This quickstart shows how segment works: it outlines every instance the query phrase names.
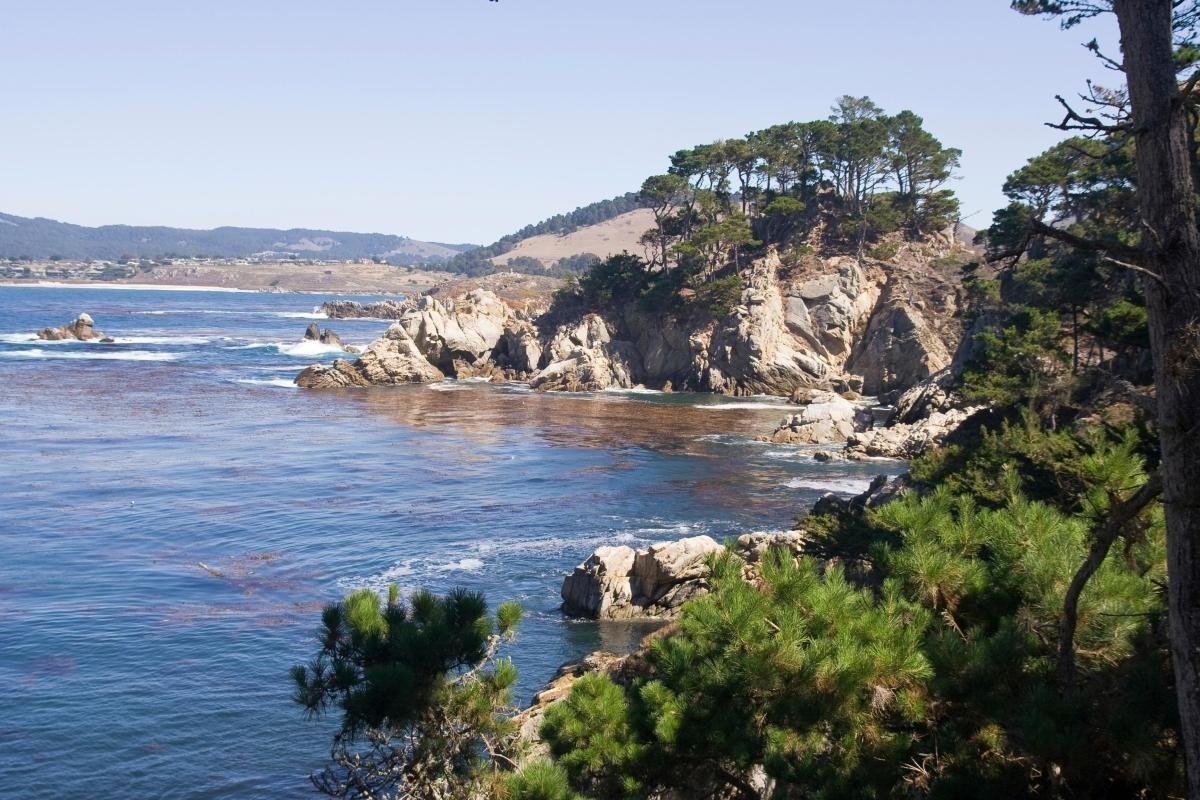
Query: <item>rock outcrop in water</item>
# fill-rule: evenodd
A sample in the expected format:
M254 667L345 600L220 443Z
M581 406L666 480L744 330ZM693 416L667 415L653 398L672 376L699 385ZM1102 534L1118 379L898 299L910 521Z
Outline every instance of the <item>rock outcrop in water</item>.
M708 592L709 558L725 548L708 536L695 536L675 541L656 544L640 552L624 545L599 547L564 580L561 588L562 612L567 616L601 620L650 620L675 618L685 601ZM783 532L756 532L742 535L732 542L733 551L744 561L744 579L752 581L758 577L763 557L773 548L783 548L795 556L803 555L807 538L802 529ZM865 509L877 507L894 499L909 487L906 479L877 475L867 490L848 500L827 493L814 504L813 514L861 513Z
M608 620L651 619L669 619L675 617L685 601L708 591L708 558L724 548L709 536L695 536L672 542L654 545L640 552L624 545L600 547L565 579L561 589L562 611L569 616ZM735 548L752 570L768 547L780 544L798 554L804 538L799 532L746 534L737 539Z
M337 300L324 303L321 310L331 318L360 318L399 319L406 309L405 305L402 301L386 300L364 305L354 301Z
M355 353L359 352L358 348L343 343L338 334L331 329L326 328L322 331L315 322L309 324L303 337L304 341L310 341L315 342L332 347L337 347L346 352Z
M833 392L815 392L809 394L807 401L800 411L785 418L769 439L774 442L792 444L825 444L846 441L858 431L863 430L870 417L870 412Z
M762 440L788 444L821 444L844 443L843 456L853 459L912 459L931 447L943 444L947 437L985 407L964 403L951 389L954 373L948 368L919 382L898 397L895 406L854 403L830 392L808 393L802 398L793 397L804 402L802 410L784 418L772 434Z
M95 329L92 317L86 313L82 313L71 322L55 328L45 328L36 334L39 339L49 341L73 340L86 341L105 341L109 342L113 340Z
M343 359L335 360L332 365L314 365L304 369L297 377L294 383L303 388L323 389L432 382L444 379L444 374L426 360L401 323L393 323L382 337L369 345L353 363Z

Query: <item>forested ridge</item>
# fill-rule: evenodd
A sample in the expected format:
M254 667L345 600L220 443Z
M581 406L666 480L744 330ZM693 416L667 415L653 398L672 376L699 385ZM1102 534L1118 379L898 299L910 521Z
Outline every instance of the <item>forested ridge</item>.
M636 302L646 311L672 312L691 306L718 318L734 304L744 287L740 271L748 261L775 247L791 259L810 253L867 253L886 260L896 253L897 238L919 241L956 223L959 203L946 185L958 165L960 150L945 146L923 127L923 119L908 109L891 116L867 97L842 96L827 119L779 124L738 139L723 140L675 152L665 173L646 178L639 195L654 216L654 226L642 236L643 254L621 253L595 266L566 288L585 303L602 308L616 303Z
M242 258L264 252L293 253L303 258L338 260L374 257L390 259L398 263L440 263L473 246L426 242L388 234L358 233L308 229L279 229L224 227L208 230L198 230L159 226L108 225L96 227L81 226L43 218L27 218L0 213L0 257L37 259L112 260L123 258L201 257Z
M512 665L501 656L516 632L517 611L506 604L491 618L483 598L459 591L445 598L354 595L324 612L321 653L294 673L299 703L343 720L331 763L317 785L334 796L464 797L545 800L692 797L737 798L1200 798L1200 554L1200 473L1200 236L1196 224L1200 3L1188 0L1015 0L1017 12L1056 19L1065 28L1114 16L1124 47L1117 55L1087 45L1125 83L1109 90L1090 83L1080 109L1064 98L1060 128L1071 136L1013 171L1003 187L1008 200L982 238L987 254L964 266L970 334L943 388L978 410L948 442L912 461L902 492L874 506L830 502L796 512L806 553L775 550L750 571L732 549L710 560L710 593L687 602L679 619L618 670L588 673L547 710L537 749L512 724ZM889 115L865 98L839 99L830 119L789 125L676 153L667 172L647 179L641 193L658 223L645 237L647 256L614 255L567 289L579 303L634 304L672 314L693 303L723 304L740 286L740 265L768 248L793 252L815 247L885 259L896 237L920 238L955 222L956 204L944 185L959 160L910 111Z

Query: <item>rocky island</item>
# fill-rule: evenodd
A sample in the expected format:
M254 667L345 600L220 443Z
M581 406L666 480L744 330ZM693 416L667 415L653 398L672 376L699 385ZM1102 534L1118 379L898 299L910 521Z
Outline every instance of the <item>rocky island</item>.
M72 321L56 328L47 327L37 333L37 339L51 341L61 341L66 340L112 342L113 340L95 329L92 317L86 313L81 313Z

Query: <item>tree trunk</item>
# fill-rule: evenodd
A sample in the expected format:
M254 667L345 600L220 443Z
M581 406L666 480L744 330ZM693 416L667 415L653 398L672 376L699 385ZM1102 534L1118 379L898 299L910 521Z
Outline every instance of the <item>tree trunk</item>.
M1172 40L1172 0L1113 0L1120 27L1136 143L1137 193L1147 267L1161 278L1144 280L1156 384L1163 492L1167 529L1170 634L1190 798L1200 800L1200 443L1196 440L1200 425L1200 237L1197 233L1191 151L1192 135L1177 77Z

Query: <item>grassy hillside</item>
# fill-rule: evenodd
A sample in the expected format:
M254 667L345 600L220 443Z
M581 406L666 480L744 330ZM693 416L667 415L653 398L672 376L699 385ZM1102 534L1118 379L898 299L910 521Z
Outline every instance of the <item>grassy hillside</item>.
M462 253L453 258L446 267L449 271L475 276L488 274L504 269L535 274L542 274L551 264L541 262L539 257L531 255L520 259L516 253L506 259L500 258L511 253L523 243L530 240L553 241L570 235L581 229L601 224L646 207L638 192L632 192L614 198L593 203L565 214L559 214L503 237L493 244ZM558 247L548 259L558 267L577 272L597 259L591 259L588 263L568 264L557 263L569 256L578 256L595 251L584 249L565 253Z
M641 208L627 212L608 220L576 229L568 233L548 233L524 239L510 250L491 259L494 264L503 267L515 262L519 264L525 259L535 259L549 269L557 266L561 260L585 254L593 254L601 259L626 251L633 253L641 252L640 237L654 225L653 213L648 209Z

